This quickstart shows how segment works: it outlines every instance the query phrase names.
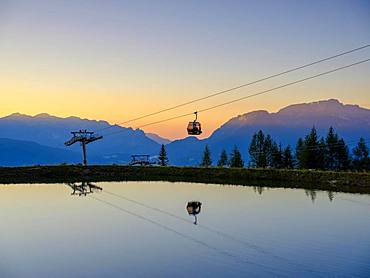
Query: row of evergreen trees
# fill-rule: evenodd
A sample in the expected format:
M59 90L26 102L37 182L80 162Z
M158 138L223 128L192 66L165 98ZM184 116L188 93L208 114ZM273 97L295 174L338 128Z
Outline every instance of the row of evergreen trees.
M266 135L260 130L254 134L248 149L248 153L250 158L248 166L258 168L279 168L294 169L292 168L307 169L336 170L370 170L370 163L369 150L363 137L361 138L353 150L351 155L348 147L343 139L330 127L326 136L319 138L316 129L313 127L310 132L303 138L299 138L294 152L290 145L283 148L281 144L277 144L268 133ZM240 168L244 167L244 163L241 153L235 145L232 151L228 156L226 150L222 150L219 160L217 162L217 166L222 167L235 167ZM212 166L211 152L208 145L206 144L200 166L203 167L208 167ZM159 156L160 165L164 166L168 164L167 153L163 144Z
M217 163L217 166L222 167L228 166L238 168L243 168L244 166L244 162L242 158L242 156L240 152L236 146L234 146L229 159L226 150L222 150L220 157ZM210 167L212 164L211 156L210 151L208 145L206 145L203 155L202 161L200 165L200 166L205 167Z
M291 147L289 145L283 149L281 144L277 145L277 143L272 139L270 135L265 135L261 130L256 133L253 136L248 150L250 158L250 167L264 168L268 167L273 168L294 168L294 159L292 153Z
M331 126L325 139L324 137L319 138L314 127L309 134L304 139L299 137L297 144L296 151L297 165L299 168L318 169L340 170L344 170L349 168L351 164L349 150L343 138L339 138L338 134L334 132L334 130ZM359 143L363 142L362 137Z

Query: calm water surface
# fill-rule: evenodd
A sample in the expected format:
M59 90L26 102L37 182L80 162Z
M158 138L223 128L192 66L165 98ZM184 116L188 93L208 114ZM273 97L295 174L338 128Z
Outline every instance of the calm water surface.
M370 196L294 189L274 189L182 183L150 182L110 182L94 184L104 189L85 196L71 195L73 189L65 184L41 185L0 185L0 277L207 277L370 277ZM188 201L199 201L203 203L198 217L198 225L193 225L194 217L188 214L186 207Z

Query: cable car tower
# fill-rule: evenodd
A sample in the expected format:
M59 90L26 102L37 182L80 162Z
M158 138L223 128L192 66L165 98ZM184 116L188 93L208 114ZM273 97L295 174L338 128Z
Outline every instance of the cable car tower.
M83 155L83 165L87 166L86 149L86 145L90 143L98 140L103 138L103 136L98 135L94 135L94 132L89 132L86 130L81 130L73 132L70 133L74 136L72 138L64 143L66 146L70 146L74 144L75 143L80 142L82 147Z

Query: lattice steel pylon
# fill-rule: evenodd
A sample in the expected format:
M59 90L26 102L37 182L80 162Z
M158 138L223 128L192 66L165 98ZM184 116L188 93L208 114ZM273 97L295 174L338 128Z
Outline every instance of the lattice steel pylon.
M90 143L103 138L103 136L98 135L94 135L94 132L89 132L86 130L80 130L78 131L72 132L70 133L74 136L72 138L64 143L66 146L70 146L74 144L75 143L80 142L82 147L83 157L83 165L87 166L86 149L86 145Z

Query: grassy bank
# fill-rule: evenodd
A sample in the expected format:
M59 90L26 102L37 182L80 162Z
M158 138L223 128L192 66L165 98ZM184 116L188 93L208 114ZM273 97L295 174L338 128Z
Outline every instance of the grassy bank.
M293 170L261 169L246 169L212 168L174 167L140 167L118 166L90 166L86 167L80 166L37 166L33 167L0 167L0 183L53 183L74 182L83 180L96 181L172 181L210 183L259 186L276 187L299 188L325 190L358 193L370 193L370 173L335 172L323 171Z

